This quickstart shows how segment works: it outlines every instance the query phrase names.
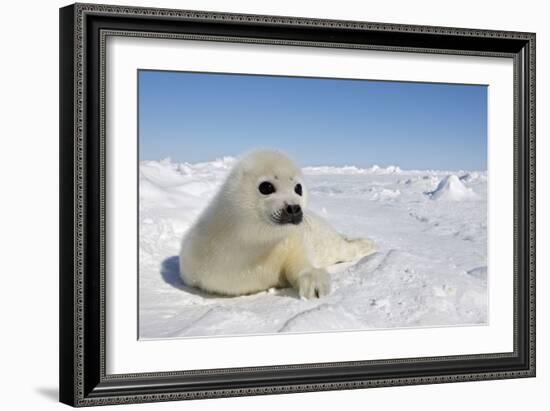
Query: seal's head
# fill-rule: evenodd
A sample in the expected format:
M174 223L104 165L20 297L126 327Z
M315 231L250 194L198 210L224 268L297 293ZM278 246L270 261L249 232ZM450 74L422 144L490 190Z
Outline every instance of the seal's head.
M281 228L291 228L302 223L307 200L307 193L304 185L301 171L293 161L281 152L270 150L259 150L251 153L242 158L235 166L228 181L231 185L231 191L238 191L239 195L232 198L239 198L241 210L245 212L249 218L253 218L264 224Z

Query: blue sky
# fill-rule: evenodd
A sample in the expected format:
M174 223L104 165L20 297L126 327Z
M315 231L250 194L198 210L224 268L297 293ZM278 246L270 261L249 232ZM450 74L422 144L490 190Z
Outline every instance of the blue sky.
M456 169L485 170L487 166L487 86L285 77L150 71L139 71L139 130L140 160L156 160L169 157L178 162L193 162L206 161L228 155L235 156L255 148L276 148L287 152L301 165L353 165L364 167L376 164L383 166L396 165L406 169Z

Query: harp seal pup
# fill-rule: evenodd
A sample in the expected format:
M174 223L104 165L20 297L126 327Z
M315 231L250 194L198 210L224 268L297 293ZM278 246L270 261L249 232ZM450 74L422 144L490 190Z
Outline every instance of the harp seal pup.
M330 277L325 267L340 262L352 261L375 252L374 243L367 239L349 239L338 233L323 219L306 209L308 196L301 171L287 156L280 152L271 150L259 150L248 154L238 161L209 205L183 238L180 254L180 275L185 284L213 293L229 296L249 294L275 287L280 288L291 286L296 289L301 297L306 299L322 297L330 293Z

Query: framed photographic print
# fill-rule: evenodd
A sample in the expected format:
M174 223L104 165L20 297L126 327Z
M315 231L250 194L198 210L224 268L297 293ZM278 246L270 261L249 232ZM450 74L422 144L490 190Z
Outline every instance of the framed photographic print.
M83 4L60 9L60 147L61 153L60 398L63 403L80 406L527 377L535 377L535 34L530 33Z

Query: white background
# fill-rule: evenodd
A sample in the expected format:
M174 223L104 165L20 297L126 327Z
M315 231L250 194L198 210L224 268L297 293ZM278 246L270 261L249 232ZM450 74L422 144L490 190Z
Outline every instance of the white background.
M190 41L115 37L107 40L107 131L107 197L106 212L111 222L107 231L106 301L107 307L106 370L108 374L269 365L398 358L513 351L512 327L513 225L513 132L512 94L513 68L511 60L465 56L442 56L359 50L346 50ZM137 292L127 284L137 284L137 247L127 247L137 242L137 206L137 186L127 182L139 179L135 165L137 153L137 68L222 72L239 72L341 78L358 78L488 84L488 171L489 177L488 272L488 322L486 326L441 327L322 333L305 333L224 338L167 339L147 342L137 340ZM181 356L182 352L193 352L194 356Z
M1 186L0 217L1 259L0 315L2 335L0 355L2 390L0 404L3 409L30 409L43 410L65 407L57 403L58 287L58 7L66 4L60 1L28 1L4 5L0 37L2 48L2 62L0 80L0 100L2 107L0 122L0 176ZM496 1L484 2L464 0L457 3L433 1L403 1L363 3L342 0L325 4L281 0L270 3L234 0L229 4L221 0L183 1L168 0L119 2L112 3L152 6L375 21L531 31L537 32L538 158L537 174L539 184L537 196L538 218L538 377L534 379L499 381L300 394L127 406L119 409L220 409L278 409L290 407L363 409L367 407L392 410L404 407L424 410L505 409L543 409L547 400L546 389L550 386L549 359L546 349L550 324L546 314L550 309L546 294L550 289L547 274L550 268L547 250L550 245L548 233L549 219L542 211L549 208L549 191L544 179L550 176L550 163L544 159L548 152L549 121L542 114L550 111L548 79L544 74L549 72L550 34L542 1Z

